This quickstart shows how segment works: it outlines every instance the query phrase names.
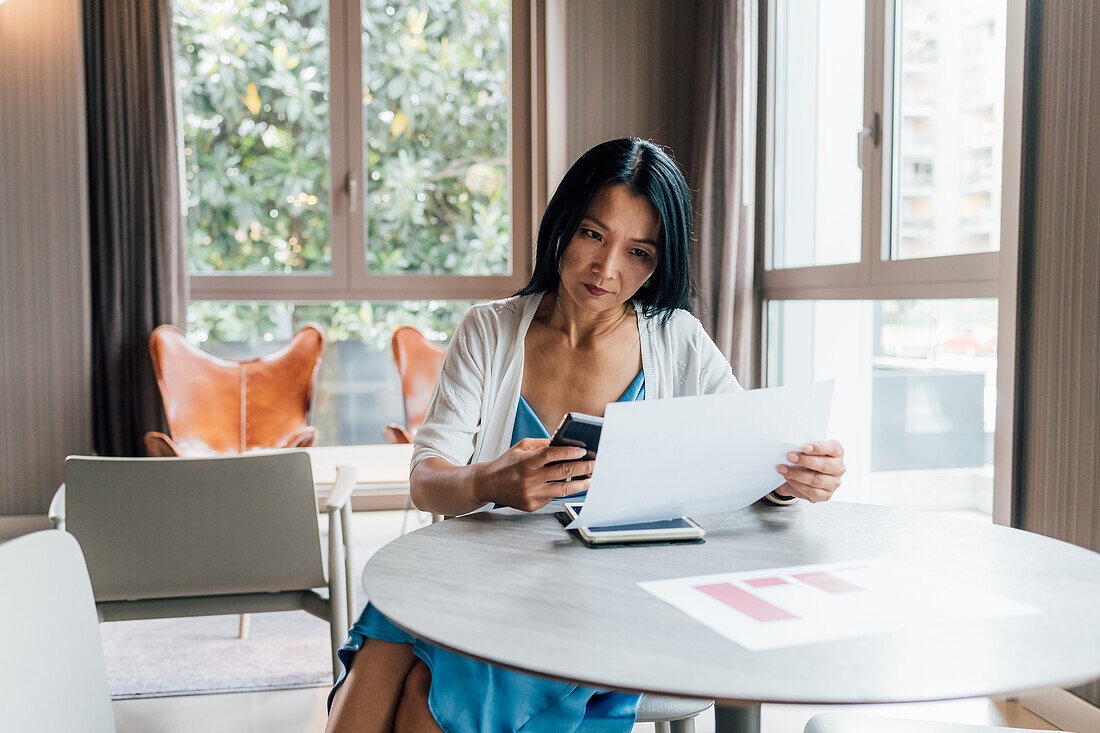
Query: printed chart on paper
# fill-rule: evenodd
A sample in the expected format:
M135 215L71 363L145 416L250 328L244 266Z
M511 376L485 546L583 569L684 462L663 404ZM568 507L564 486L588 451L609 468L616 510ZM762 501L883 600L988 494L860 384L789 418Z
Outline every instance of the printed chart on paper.
M748 650L772 649L860 636L933 624L1008 617L1038 613L1040 609L1008 599L894 559L870 559L641 582L637 585Z

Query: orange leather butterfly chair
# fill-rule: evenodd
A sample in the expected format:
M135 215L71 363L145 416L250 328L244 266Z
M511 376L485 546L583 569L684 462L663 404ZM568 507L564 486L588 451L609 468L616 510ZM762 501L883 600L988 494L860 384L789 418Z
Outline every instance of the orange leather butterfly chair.
M401 380L406 420L404 427L390 422L382 429L387 443L412 443L412 435L424 420L431 394L442 367L445 349L425 338L418 329L410 326L402 326L393 331L391 344L395 363Z
M251 449L308 447L315 443L318 431L308 424L312 393L324 347L324 336L320 326L309 324L297 332L285 347L268 356L240 361L224 360L209 354L189 343L179 329L169 325L157 326L150 338L150 351L167 418L170 437L158 432L148 432L144 438L148 454L153 457L192 456L242 453Z

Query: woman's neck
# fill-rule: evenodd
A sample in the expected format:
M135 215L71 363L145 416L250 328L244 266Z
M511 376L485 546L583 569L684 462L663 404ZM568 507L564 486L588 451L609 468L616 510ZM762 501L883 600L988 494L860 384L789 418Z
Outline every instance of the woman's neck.
M572 348L583 348L617 331L633 315L634 309L630 301L603 311L595 312L582 308L567 295L559 291L544 295L535 317L564 336Z

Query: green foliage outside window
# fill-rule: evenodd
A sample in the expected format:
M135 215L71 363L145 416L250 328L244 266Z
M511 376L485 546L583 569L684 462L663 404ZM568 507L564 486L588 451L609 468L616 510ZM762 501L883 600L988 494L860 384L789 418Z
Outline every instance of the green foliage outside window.
M327 0L289 0L285 3L269 0L176 0L174 7L177 48L176 72L180 94L185 177L186 237L189 270L198 271L297 272L331 269L329 172L330 168Z
M314 322L322 326L329 342L354 341L363 343L369 350L389 352L391 330L402 325L415 326L430 339L443 342L449 339L461 318L472 303L463 301L414 301L387 303L347 302L308 304L277 302L235 302L194 301L188 308L188 331L191 338L203 344L231 343L246 347L247 353L260 355L273 349L267 343L284 344L293 333L307 323Z
M509 267L508 154L508 59L509 13L507 0L365 0L363 7L363 130L366 166L367 264L371 272L474 275L507 274Z

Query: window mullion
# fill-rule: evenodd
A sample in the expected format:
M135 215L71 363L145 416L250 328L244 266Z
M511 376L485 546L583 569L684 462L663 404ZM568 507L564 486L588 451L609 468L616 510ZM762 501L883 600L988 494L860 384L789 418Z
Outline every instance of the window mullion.
M509 8L510 30L508 61L509 105L508 135L509 177L509 210L511 219L510 260L510 275L522 277L525 282L531 271L532 252L535 230L533 209L538 190L535 171L538 167L532 152L535 148L536 123L533 117L535 95L538 91L533 71L543 63L532 56L538 50L533 38L532 3L528 0L511 0Z
M361 134L360 113L357 107L360 75L358 67L359 45L358 0L330 0L333 17L339 19L339 23L334 22L331 30L333 51L332 62L333 83L330 94L330 101L333 117L333 162L334 180L338 180L340 205L334 208L334 229L339 219L339 252L334 251L333 266L338 275L342 291L354 290L355 284L355 263L357 252L362 246L362 206L364 182L360 164L361 154L358 144Z
M346 4L344 0L329 0L329 65L330 171L331 191L330 220L334 290L344 289L347 284L345 262L349 231L348 212L348 180L346 127L348 123L344 110L347 69L344 60L346 53L346 38L343 30L346 25Z
M889 243L890 209L889 173L887 163L893 143L892 123L886 109L891 76L887 72L892 44L886 17L892 14L892 0L867 0L866 13L867 30L866 43L864 124L869 134L865 144L866 155L864 169L864 218L862 258L866 281L869 285L879 283L884 252Z
M758 250L757 263L758 282L763 282L764 274L773 268L773 256L776 237L776 221L775 182L777 166L777 128L781 123L776 108L777 87L778 83L776 57L778 49L777 14L782 10L779 2L766 2L764 10L766 21L766 37L763 59L765 67L761 80L763 84L763 93L758 95L764 110L763 120L764 150L760 158L763 162L763 186L757 190L756 205L764 208L764 224L756 238Z
M368 244L365 206L368 175L364 163L362 84L362 32L360 0L339 0L345 5L345 49L344 64L346 73L344 116L347 123L345 136L347 149L346 164L349 176L353 176L356 183L354 187L355 202L351 201L350 191L348 196L349 206L347 246L343 263L348 289L364 298L370 297L366 282L366 254L365 249Z

